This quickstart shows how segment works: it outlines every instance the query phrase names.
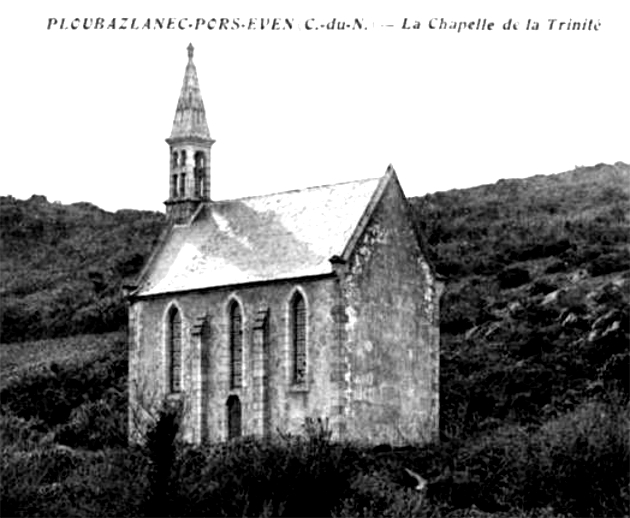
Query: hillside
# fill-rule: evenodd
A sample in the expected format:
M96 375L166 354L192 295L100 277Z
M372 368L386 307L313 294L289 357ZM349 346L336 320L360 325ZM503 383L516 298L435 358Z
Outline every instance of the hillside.
M3 510L15 515L155 515L156 510L167 515L302 515L313 511L305 495L327 495L316 502L320 515L347 516L543 516L627 516L630 512L628 376L630 371L630 233L630 166L619 163L578 169L558 175L499 181L495 184L410 199L427 254L447 282L442 302L441 347L441 444L424 447L413 443L399 451L329 444L325 431L307 427L306 442L282 436L276 443L239 442L225 448L180 449L165 465L163 458L171 443L163 437L143 451L126 447L126 346L123 333L40 340L32 339L124 328L126 318L120 290L124 277L137 273L165 222L161 214L131 211L108 213L88 204L57 205L37 196L25 201L3 198L0 204L2 337L1 353L0 436L2 440ZM418 496L403 472L410 467L429 479L427 499L418 515Z
M630 166L619 163L613 166L599 165L550 176L538 176L521 180L502 180L492 185L434 194L412 200L418 225L425 238L427 251L438 270L449 278L442 301L441 346L442 415L443 433L459 436L494 428L504 423L540 424L557 415L577 408L582 402L604 395L627 402L629 381L630 235L628 231L630 212Z
M65 205L48 202L44 196L33 196L24 201L8 197L0 197L0 342L10 342L118 330L126 324L126 312L122 295L123 278L137 274L166 221L161 213L126 210L110 213L88 203Z

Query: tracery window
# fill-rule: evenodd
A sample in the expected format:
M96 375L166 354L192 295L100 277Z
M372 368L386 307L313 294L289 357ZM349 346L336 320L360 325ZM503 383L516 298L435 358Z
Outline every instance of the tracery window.
M242 385L243 330L242 332L242 315L240 305L235 301L231 303L229 310L229 338L230 360L230 389L240 388Z
M293 384L304 384L306 380L307 361L306 356L306 306L304 298L300 292L296 292L291 301L290 308L290 331L292 364L292 373L291 380Z
M168 317L167 340L168 362L168 374L169 392L176 393L181 391L182 343L181 345L182 333L182 324L180 312L174 306L169 312Z

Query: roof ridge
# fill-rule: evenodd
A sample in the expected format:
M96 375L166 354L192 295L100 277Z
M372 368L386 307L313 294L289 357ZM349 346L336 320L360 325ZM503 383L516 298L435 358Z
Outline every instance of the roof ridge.
M329 187L333 187L355 183L363 183L371 181L376 181L381 179L381 177L372 177L370 178L365 178L357 180L352 180L341 182L328 184L324 184L289 190L285 191L281 191L264 194L255 195L236 198L232 198L221 200L212 200L209 204L215 205L217 204L251 199L268 197L276 195L294 194L317 189L321 189Z

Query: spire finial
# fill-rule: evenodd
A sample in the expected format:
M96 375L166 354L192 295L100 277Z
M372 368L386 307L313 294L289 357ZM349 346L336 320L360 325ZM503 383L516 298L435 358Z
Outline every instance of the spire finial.
M194 51L194 47L193 46L190 42L187 48L189 60L192 60Z

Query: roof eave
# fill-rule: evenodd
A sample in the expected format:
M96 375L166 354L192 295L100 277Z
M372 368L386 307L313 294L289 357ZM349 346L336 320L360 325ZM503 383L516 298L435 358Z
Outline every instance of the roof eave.
M238 288L248 288L276 283L306 281L312 281L335 277L336 273L333 271L329 272L300 276L261 280L214 286L168 291L163 291L158 293L140 294L138 289L133 293L129 295L130 301L147 300L168 296L183 295L193 293L207 293L212 291L225 290L230 290Z
M128 300L134 299L142 288L142 285L146 279L151 268L155 262L157 257L164 247L172 232L174 226L173 222L168 222L167 224L160 234L151 254L140 272L137 276L133 284L125 286L125 295Z

